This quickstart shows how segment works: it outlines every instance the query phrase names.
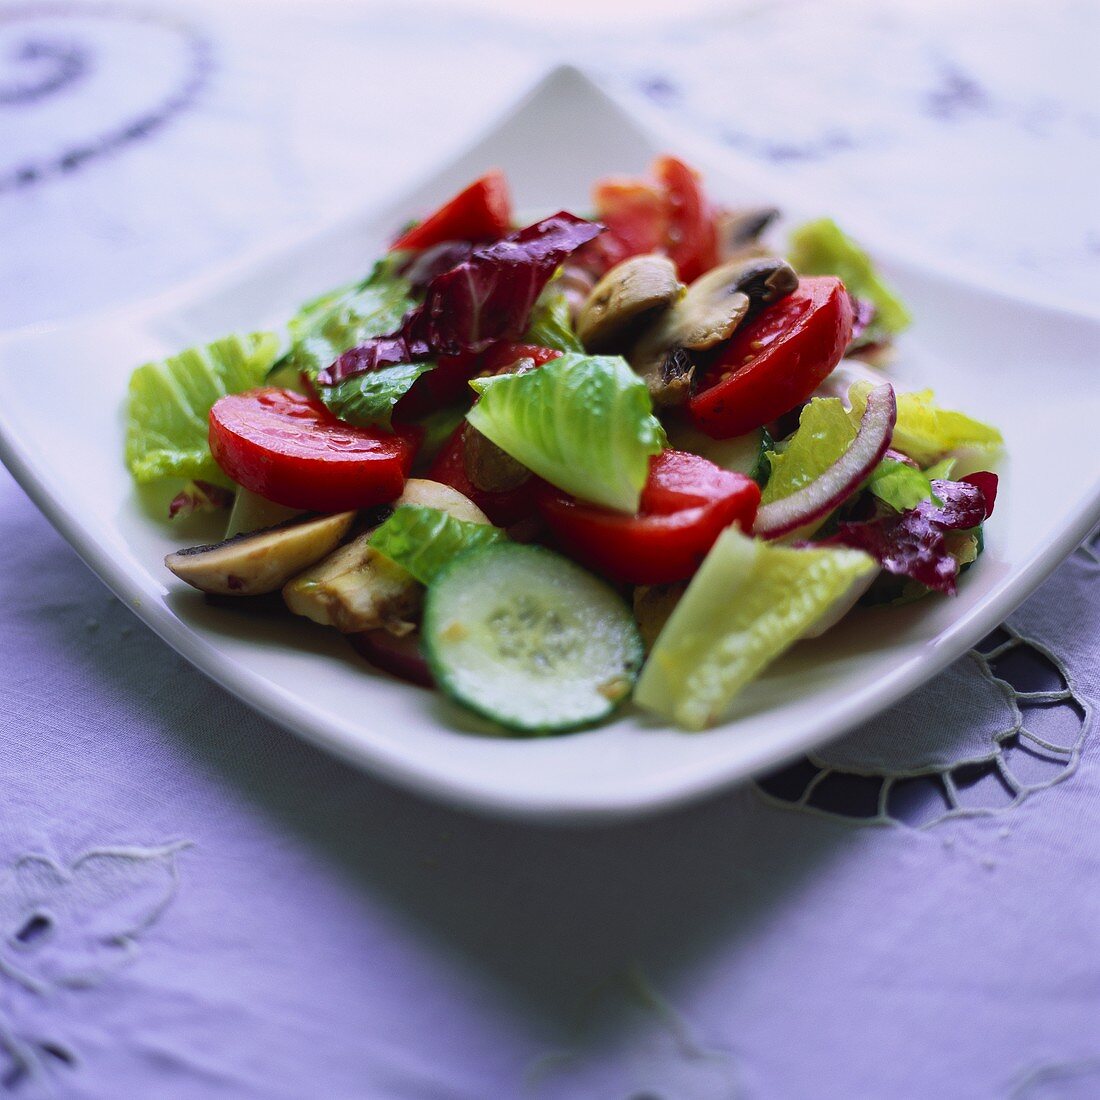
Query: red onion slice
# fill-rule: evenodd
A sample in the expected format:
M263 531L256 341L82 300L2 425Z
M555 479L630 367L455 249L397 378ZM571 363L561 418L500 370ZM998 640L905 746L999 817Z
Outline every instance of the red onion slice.
M420 650L418 633L397 638L384 629L379 629L347 635L349 642L369 663L399 678L422 687L433 688L434 682L429 667Z
M774 539L790 533L824 517L851 496L871 473L889 448L897 415L895 395L891 385L883 384L870 391L858 432L846 451L835 463L815 480L789 496L762 506L757 513L753 533L761 538Z

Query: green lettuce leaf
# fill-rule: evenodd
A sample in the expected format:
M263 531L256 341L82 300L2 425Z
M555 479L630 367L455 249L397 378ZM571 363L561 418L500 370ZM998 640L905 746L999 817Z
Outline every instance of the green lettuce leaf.
M734 526L724 530L659 634L634 692L636 703L691 730L701 730L721 719L739 692L777 657L851 597L853 586L868 578L878 568L872 557L860 551L843 548L794 549L749 538Z
M364 427L376 425L389 430L394 406L408 391L419 376L435 367L433 362L422 362L397 364L351 377L332 387L318 387L323 403L336 417L353 425Z
M941 503L933 492L928 475L923 472L895 459L886 458L881 461L870 477L867 487L874 495L899 513L912 509L925 500L932 500Z
M889 334L899 333L910 325L911 317L905 306L877 272L869 255L830 219L824 218L797 227L790 235L789 262L799 273L809 275L837 275L852 295L870 300L876 309L873 325Z
M398 328L403 317L416 304L409 282L396 273L402 253L380 260L365 279L337 288L306 303L288 325L290 347L284 359L286 366L313 377L344 352L374 336L385 334Z
M390 255L378 262L364 280L329 292L307 303L289 323L290 349L279 365L280 372L303 373L312 378L346 351L372 338L398 329L405 314L416 305L409 282L395 272L402 257ZM419 376L435 366L430 361L411 364L399 364L352 377L333 387L317 387L322 401L335 416L357 426L380 426L390 428L393 409Z
M630 513L637 511L651 456L661 453L665 445L664 431L653 413L650 397L644 381L619 356L588 356L570 352L530 373L475 379L470 383L482 396L466 416L470 424L533 472L567 493L614 510Z
M461 553L494 543L505 538L504 532L494 526L459 519L441 510L420 505L402 505L370 535L370 545L406 570L424 585L430 584L443 567Z
M528 328L522 339L522 343L555 349L564 352L584 353L584 348L573 329L568 301L563 291L556 290L552 281L536 302L530 317Z
M159 362L151 362L138 367L130 378L125 450L125 461L136 482L145 483L169 476L210 481L223 486L232 484L219 469L208 450L208 418L211 407L220 397L260 386L279 352L279 338L275 333L264 332L241 336L230 336L207 345L193 347Z
M918 393L897 393L897 419L891 446L911 458L925 468L953 452L972 452L984 463L994 456L1004 443L1001 433L995 428L956 411L942 409L935 404L932 391L926 390ZM854 384L849 393L852 422L858 424L866 405L867 395L873 386L868 382Z
M785 498L815 480L838 460L849 447L856 434L856 428L843 403L838 398L816 398L805 406L800 415L799 427L784 445L766 453L771 472L762 494L762 504Z

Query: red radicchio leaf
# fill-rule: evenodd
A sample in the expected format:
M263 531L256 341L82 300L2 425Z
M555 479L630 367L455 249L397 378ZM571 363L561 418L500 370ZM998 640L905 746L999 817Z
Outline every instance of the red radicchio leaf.
M968 530L978 526L992 513L998 478L992 473L979 473L961 481L932 480L931 485L941 504L928 500L903 513L863 522L842 523L834 535L823 541L822 545L841 545L866 551L890 573L906 576L932 589L954 595L959 568L957 560L950 553L946 537L947 532Z
M214 511L231 506L235 497L232 490L216 485L204 480L197 479L188 483L170 502L168 511L169 519L185 517L199 511Z
M317 376L322 385L334 385L359 373L398 363L411 362L433 356L482 351L497 340L518 340L526 328L533 305L558 265L573 251L602 232L603 227L563 211L486 246L475 249L466 260L430 279L424 304L406 314L400 329L349 350Z
M468 241L443 241L442 242L414 255L400 272L408 280L415 291L423 291L433 279L469 259L477 246Z

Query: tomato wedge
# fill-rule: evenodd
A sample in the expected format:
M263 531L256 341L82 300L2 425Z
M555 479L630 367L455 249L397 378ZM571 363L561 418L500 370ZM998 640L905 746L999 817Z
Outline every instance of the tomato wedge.
M223 471L237 483L267 499L284 506L322 512L344 511L389 502L401 494L421 434L419 429L398 429L393 435L380 429L356 428L337 419L316 400L283 388L263 388L220 398L209 412L209 444L213 456Z
M642 495L640 512L632 517L585 503L548 486L539 495L539 509L561 548L582 563L616 581L635 584L668 583L687 579L695 572L722 530L733 522L750 531L760 500L760 487L747 476L722 469L703 457L687 452L668 450L651 460L649 479Z
M494 170L487 173L442 206L434 213L399 237L391 246L391 251L423 249L448 241L455 240L477 242L497 240L510 232L512 227L512 204L506 178L500 170Z
M807 400L840 360L852 336L853 304L841 280L833 277L801 278L798 289L734 334L702 376L700 390L691 399L687 407L694 424L713 438L725 438L749 432L775 419Z
M718 263L718 241L714 213L705 195L699 174L679 159L667 155L658 158L654 165L654 172L664 192L668 211L667 254L676 265L680 279L688 284Z

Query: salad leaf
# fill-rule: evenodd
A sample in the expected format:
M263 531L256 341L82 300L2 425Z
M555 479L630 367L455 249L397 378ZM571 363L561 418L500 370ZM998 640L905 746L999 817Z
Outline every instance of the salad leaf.
M887 458L882 460L866 485L872 494L899 513L915 508L923 501L935 499L928 475L918 469L895 459Z
M840 524L835 534L820 545L845 546L865 551L877 560L887 572L913 579L928 588L948 594L955 594L959 564L949 534L978 528L992 512L997 484L995 475L984 473L974 478L979 483L935 480L930 484L938 501L926 500L900 515L883 517L865 522Z
M636 513L649 470L649 458L665 449L665 437L659 421L655 418L646 384L619 356L592 356L568 353L529 373L475 379L470 383L481 396L466 418L480 432L543 479L573 496L622 512Z
M730 526L719 537L659 635L635 689L635 702L692 730L700 730L720 719L738 693L777 657L834 609L856 584L876 571L874 560L864 552L843 548L790 548L749 538Z
M762 494L761 505L787 497L815 480L828 469L846 452L855 436L861 417L851 416L838 398L816 398L808 403L801 412L798 429L782 447L766 452L771 472Z
M405 569L424 585L430 584L441 570L459 554L497 542L505 538L504 532L494 526L459 519L439 509L416 505L402 505L371 534L369 542L372 547Z
M222 486L231 484L211 457L207 444L209 411L215 402L226 394L245 391L261 384L279 352L279 338L275 333L263 332L242 336L230 336L204 346L196 346L164 360L141 365L132 374L129 387L125 459L132 476L141 484L168 476L205 480Z
M279 366L295 373L302 372L315 381L320 373L350 347L394 329L415 303L409 281L398 273L402 254L392 254L377 263L365 280L335 290L306 304L288 325L292 345ZM336 387L317 387L321 400L337 417L358 426L390 426L393 408L420 375L434 364L401 362Z
M522 343L555 349L564 352L574 352L583 353L585 349L573 329L568 300L565 294L551 283L536 302L527 330L521 339Z
M799 226L790 235L789 262L799 273L809 275L835 275L841 278L850 294L857 298L869 300L875 307L873 323L879 330L891 334L899 333L910 325L911 318L905 306L876 271L869 255L840 229L832 219L824 218Z
M414 363L399 363L350 377L332 387L319 387L320 396L326 407L338 418L356 426L366 427L378 425L390 430L393 410L399 400L406 394L418 377L434 368L435 364L428 360Z
M956 411L941 409L934 402L931 389L918 392L897 394L897 419L891 446L913 459L924 468L953 452L965 451L976 452L984 462L998 451L1004 442L998 429ZM867 381L853 385L850 391L851 417L854 423L858 423L866 403L867 395L872 387Z
M345 352L317 377L322 384L330 386L358 374L397 363L413 362L433 355L483 351L496 340L518 340L526 329L533 305L558 266L571 252L600 233L603 227L563 211L474 251L467 260L431 279L423 305L407 313L398 329L375 337Z

